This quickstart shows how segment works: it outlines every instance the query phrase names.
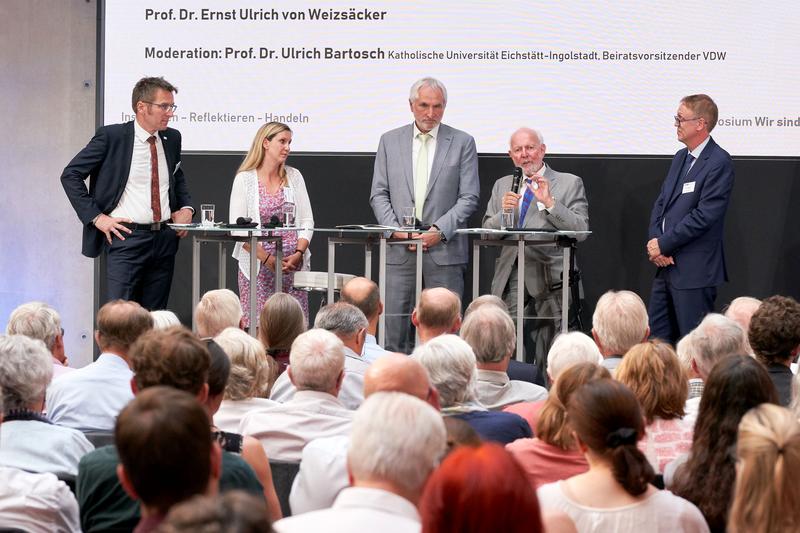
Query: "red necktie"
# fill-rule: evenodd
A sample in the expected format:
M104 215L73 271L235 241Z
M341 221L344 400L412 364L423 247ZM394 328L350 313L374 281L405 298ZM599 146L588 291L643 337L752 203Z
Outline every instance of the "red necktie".
M150 136L147 140L150 145L151 180L151 206L153 214L153 218L154 222L161 222L161 211L160 190L158 168L158 161L156 145L155 144L156 140L155 136Z

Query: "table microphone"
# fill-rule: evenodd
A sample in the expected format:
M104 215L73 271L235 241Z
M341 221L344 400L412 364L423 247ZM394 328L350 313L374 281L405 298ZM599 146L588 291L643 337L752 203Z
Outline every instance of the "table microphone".
M515 167L513 174L513 178L511 192L517 193L520 187L523 171L521 167Z

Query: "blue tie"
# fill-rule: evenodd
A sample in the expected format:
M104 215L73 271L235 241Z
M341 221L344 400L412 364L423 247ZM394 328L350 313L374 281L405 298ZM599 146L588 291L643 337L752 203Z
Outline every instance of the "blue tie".
M695 158L691 153L687 152L686 158L680 174L678 179L683 179L687 175L691 168L693 162Z
M519 221L519 226L523 228L523 222L525 218L527 212L532 202L533 197L533 193L529 187L526 187L533 181L530 179L525 179L525 192L523 196L520 210Z

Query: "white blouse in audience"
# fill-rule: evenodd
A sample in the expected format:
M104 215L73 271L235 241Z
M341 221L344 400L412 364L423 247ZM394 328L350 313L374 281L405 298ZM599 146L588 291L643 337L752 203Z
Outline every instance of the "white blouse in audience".
M77 475L79 460L87 453L95 448L80 431L37 420L13 420L3 423L0 433L0 465L18 468L29 472Z
M572 519L580 533L588 532L645 533L704 533L710 531L700 511L691 503L665 490L659 490L633 504L612 508L596 508L584 506L573 501L564 492L563 481L542 485L536 492L543 512L555 510L564 512Z
M277 402L264 398L249 398L244 400L223 400L218 411L214 414L213 419L214 425L220 430L233 433L237 432L242 418L251 410L275 406Z

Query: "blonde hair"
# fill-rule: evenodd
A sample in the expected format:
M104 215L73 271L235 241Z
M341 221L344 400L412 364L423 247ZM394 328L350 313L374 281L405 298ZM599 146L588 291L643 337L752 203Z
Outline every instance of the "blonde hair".
M230 359L231 366L230 373L225 389L224 400L243 400L255 397L260 398L267 398L277 375L277 364L271 357L267 355L261 342L238 328L228 327L213 339Z
M259 128L254 138L248 153L238 169L236 173L256 169L262 164L264 158L264 140L271 140L277 135L285 131L292 132L288 125L278 122L268 122ZM279 169L279 174L281 181L281 186L288 186L288 181L285 166L282 162Z
M732 506L728 522L728 531L734 533L746 531L760 533L800 530L800 510L797 505L800 500L800 487L796 480L800 472L800 424L790 411L782 407L770 404L763 404L746 412L739 424L737 450L738 466Z
M629 350L616 370L615 378L630 388L639 400L648 425L656 418L667 420L684 417L684 408L688 395L687 376L672 347L668 344L658 340L651 340L637 345Z

